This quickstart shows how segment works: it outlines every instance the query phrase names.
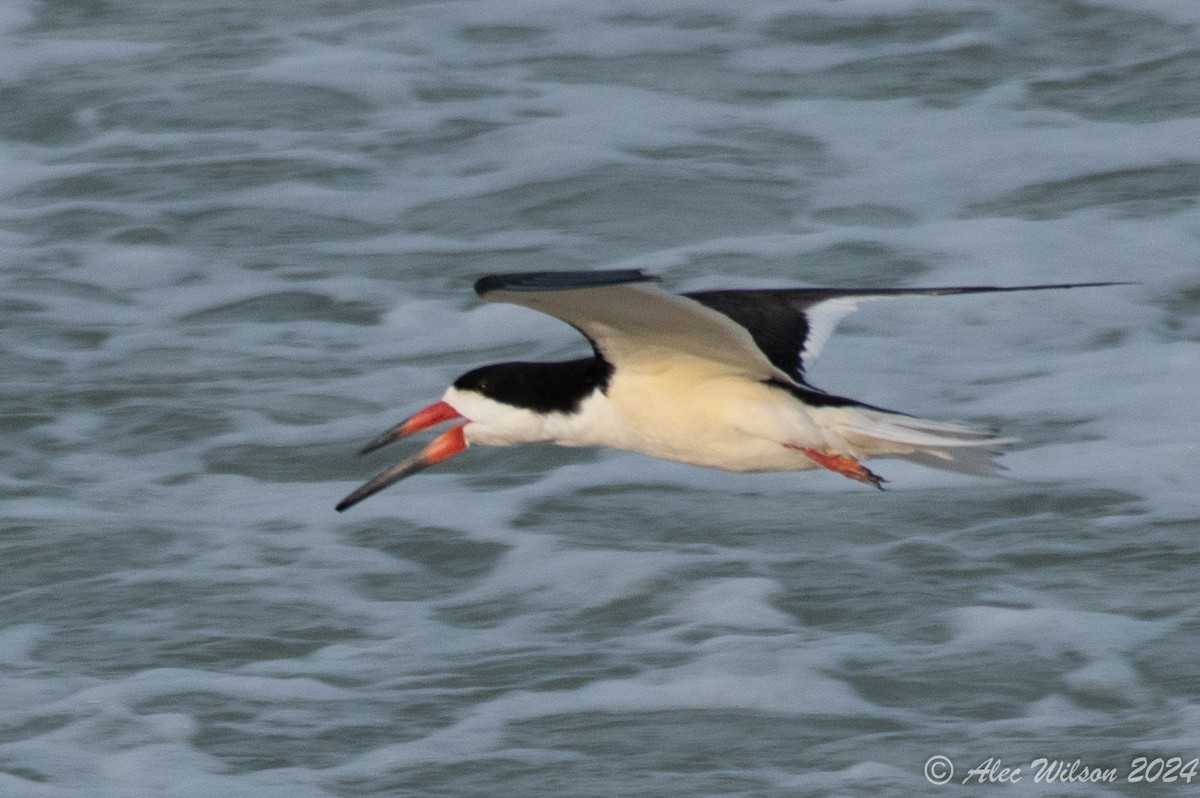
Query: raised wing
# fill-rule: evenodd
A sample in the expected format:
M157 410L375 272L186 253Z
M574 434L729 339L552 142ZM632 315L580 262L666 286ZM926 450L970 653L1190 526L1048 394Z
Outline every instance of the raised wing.
M687 353L723 369L767 379L785 378L805 386L805 367L817 357L839 321L861 302L892 297L971 294L1092 287L1125 284L1109 282L1046 284L1007 287L989 286L854 289L828 288L718 290L672 295L656 287L657 277L635 269L586 272L539 272L490 275L479 280L474 288L484 300L516 303L551 315L577 327L608 362L628 367L658 368L664 359Z
M748 328L722 310L690 298L668 293L655 286L657 278L636 269L586 272L543 272L492 275L479 280L474 288L483 299L518 304L550 315L574 326L586 336L601 357L624 370L656 370L689 354L697 366L717 372L744 375L759 379L792 379L789 370L777 368L756 342Z
M1010 287L968 286L929 288L833 289L829 288L787 289L716 290L689 293L685 296L723 314L748 331L756 345L774 366L803 384L806 366L818 356L839 321L864 301L903 296L927 296L1056 289L1113 285L1121 283L1094 283L1050 284Z

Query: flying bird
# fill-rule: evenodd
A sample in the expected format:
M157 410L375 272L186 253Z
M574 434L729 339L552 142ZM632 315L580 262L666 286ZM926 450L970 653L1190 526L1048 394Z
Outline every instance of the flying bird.
M475 292L486 301L511 303L543 312L575 327L592 344L592 356L561 362L509 362L482 366L459 376L441 398L375 438L357 453L362 455L441 423L458 422L420 451L372 478L335 505L340 512L382 489L477 444L495 446L544 441L566 446L604 446L735 472L800 470L821 467L881 489L884 480L861 462L871 457L893 456L948 470L979 474L995 472L998 446L1012 441L983 428L959 422L927 420L822 391L807 382L805 368L817 357L839 320L861 302L888 297L988 293L1116 285L1108 283L865 289L801 288L698 291L676 295L659 288L657 277L635 269L581 272L533 272L489 275L475 282Z

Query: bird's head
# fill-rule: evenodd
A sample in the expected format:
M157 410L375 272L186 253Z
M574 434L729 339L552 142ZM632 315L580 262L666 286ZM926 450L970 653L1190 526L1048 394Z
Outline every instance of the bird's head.
M502 363L475 368L456 379L440 400L418 411L371 441L357 452L360 457L395 441L455 419L465 419L465 423L459 424L442 433L423 449L376 476L344 498L335 508L340 511L397 482L463 451L472 443L500 446L548 439L542 423L547 413L560 409L561 401L556 401L556 382L550 368L564 364Z

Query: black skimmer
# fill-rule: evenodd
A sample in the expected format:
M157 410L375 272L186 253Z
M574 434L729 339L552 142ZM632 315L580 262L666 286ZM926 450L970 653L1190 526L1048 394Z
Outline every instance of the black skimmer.
M585 336L594 348L591 357L552 363L514 362L482 366L459 377L440 399L366 444L360 455L444 422L463 419L419 452L378 475L345 497L335 508L340 512L391 484L463 451L471 444L502 446L535 441L570 446L607 446L697 465L739 472L800 470L819 466L879 488L884 481L860 462L869 457L892 456L969 474L994 472L997 445L1011 441L969 424L921 419L822 391L807 383L804 369L817 355L840 319L862 301L895 296L968 294L1101 286L1115 283L1046 284L1009 287L973 286L944 288L712 290L673 295L656 286L657 277L635 269L585 272L538 272L491 275L478 280L474 288L482 299L525 306L569 323Z

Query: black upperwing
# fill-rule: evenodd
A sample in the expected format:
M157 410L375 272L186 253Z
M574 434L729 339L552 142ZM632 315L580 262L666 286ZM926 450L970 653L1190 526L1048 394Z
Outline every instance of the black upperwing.
M473 288L481 298L495 291L555 291L648 282L658 282L660 278L637 269L623 269L619 270L518 272L487 275L477 280Z
M661 354L672 349L728 366L739 365L770 380L782 375L805 388L805 368L818 355L839 321L861 302L891 297L929 296L1045 290L1130 284L1113 282L1064 283L1017 286L966 286L911 288L803 288L711 290L672 295L653 285L659 278L636 269L569 272L533 272L490 275L477 280L475 290L483 299L519 304L557 317L580 330L591 342L599 357L613 362L644 357L651 348Z
M1092 282L1064 284L1048 284L1006 287L988 286L968 286L929 288L893 288L859 289L823 288L723 290L692 292L683 295L723 314L747 330L771 363L804 385L806 364L817 356L841 318L853 311L859 302L890 297L923 296L1023 291L1116 285L1129 283Z

